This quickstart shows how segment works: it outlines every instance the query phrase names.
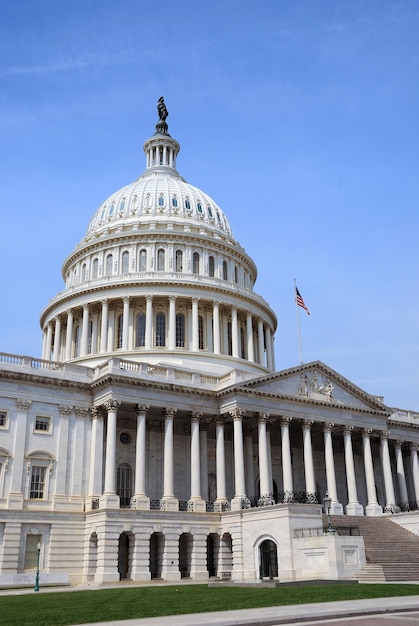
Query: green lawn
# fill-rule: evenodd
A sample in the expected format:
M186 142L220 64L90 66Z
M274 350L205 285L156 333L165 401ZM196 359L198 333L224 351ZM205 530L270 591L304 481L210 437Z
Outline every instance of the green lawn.
M176 586L148 587L137 587L51 593L44 589L39 593L0 597L0 625L5 626L31 626L35 623L44 626L57 626L116 620L179 614L230 610L305 603L396 596L419 595L419 585L387 584L335 584L296 586L284 586L276 588L210 587L203 585L182 585Z

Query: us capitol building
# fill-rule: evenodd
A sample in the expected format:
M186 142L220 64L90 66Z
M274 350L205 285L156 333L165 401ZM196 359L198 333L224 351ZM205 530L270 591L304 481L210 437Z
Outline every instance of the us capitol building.
M43 335L42 359L0 353L0 585L31 583L38 561L42 583L103 583L124 580L230 579L239 582L271 578L284 580L356 578L366 563L363 537L322 531L326 513L336 518L388 518L415 531L419 498L419 414L392 409L319 361L276 372L273 343L278 320L267 302L254 289L258 268L234 237L227 216L209 195L185 181L176 168L180 144L169 135L165 102L160 97L156 133L144 143L146 169L136 181L111 194L95 212L82 239L63 263L64 288L46 306L40 318Z

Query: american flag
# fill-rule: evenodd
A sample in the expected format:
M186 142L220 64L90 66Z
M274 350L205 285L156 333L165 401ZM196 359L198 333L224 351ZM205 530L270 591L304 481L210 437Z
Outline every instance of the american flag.
M295 285L295 298L296 304L302 308L306 311L309 316L310 314L310 313L299 291L297 287Z

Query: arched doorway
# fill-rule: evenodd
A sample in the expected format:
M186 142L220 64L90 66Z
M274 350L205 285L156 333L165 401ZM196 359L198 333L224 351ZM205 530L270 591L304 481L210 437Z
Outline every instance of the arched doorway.
M118 553L118 569L119 575L121 580L129 578L130 560L130 537L128 533L124 532L119 536Z
M181 578L189 578L191 569L192 550L193 544L193 536L189 533L183 533L179 538L179 569L181 574Z
M259 548L260 558L260 578L267 578L272 579L278 577L278 567L277 546L272 540L266 539L261 543Z
M163 553L164 551L164 535L161 533L153 533L150 538L150 571L152 579L161 578L162 576Z
M217 556L219 549L219 536L214 533L207 535L207 569L209 577L215 577L217 574Z

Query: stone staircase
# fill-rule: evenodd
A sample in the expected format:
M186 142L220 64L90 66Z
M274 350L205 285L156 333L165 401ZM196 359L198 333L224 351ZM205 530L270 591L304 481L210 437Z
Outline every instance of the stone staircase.
M363 536L365 547L367 564L359 573L358 578L359 582L419 581L419 536L400 526L389 517L345 516L331 516L332 525L337 529L341 528L343 534L349 534L348 527L359 527L359 534ZM324 524L328 525L325 517Z

